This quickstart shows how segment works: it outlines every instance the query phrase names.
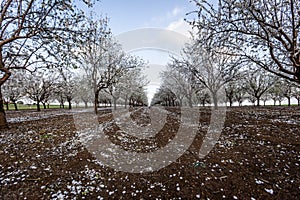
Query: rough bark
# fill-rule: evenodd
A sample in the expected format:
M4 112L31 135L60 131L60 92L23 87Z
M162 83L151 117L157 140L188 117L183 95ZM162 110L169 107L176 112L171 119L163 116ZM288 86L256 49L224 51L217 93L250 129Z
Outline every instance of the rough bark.
M68 107L69 110L73 109L72 108L72 98L71 97L67 97Z
M287 97L288 101L288 106L291 106L291 98L289 97Z
M2 55L2 47L0 47L0 71L5 74L0 78L0 130L8 127L8 123L7 122L5 113L4 108L4 102L2 94L1 87L9 78L11 76L11 72L6 68L4 62L1 60L3 60Z
M190 108L193 108L193 103L191 98L188 98L188 104Z
M256 96L256 97L257 104L255 105L260 106L260 96Z
M37 111L41 111L40 105L40 101L38 99L37 104Z
M72 108L72 104L70 99L66 100L68 101L68 109L71 110Z
M99 92L98 89L95 93L94 98L94 111L96 115L98 112L99 98Z

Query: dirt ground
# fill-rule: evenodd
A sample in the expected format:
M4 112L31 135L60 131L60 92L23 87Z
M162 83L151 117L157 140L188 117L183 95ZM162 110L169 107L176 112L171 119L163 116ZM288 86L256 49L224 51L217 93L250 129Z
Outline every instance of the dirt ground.
M105 166L95 158L79 140L73 117L74 112L63 110L50 110L39 113L32 111L9 111L7 115L10 128L0 132L0 199L136 199L296 199L300 199L300 107L236 107L227 109L226 120L223 130L218 142L207 156L201 159L197 156L210 121L210 109L201 107L198 131L193 143L183 155L170 165L155 172L141 173L132 173L120 172ZM156 150L164 146L175 137L180 122L178 117L180 112L173 107L169 112L165 125L162 130L153 137L146 139L138 139L120 132L113 116L108 110L100 112L98 119L100 123L108 123L109 127L105 133L112 142L128 151L147 152ZM149 119L143 110L148 108L132 109L131 118L141 125L149 123ZM83 112L78 114L85 116Z

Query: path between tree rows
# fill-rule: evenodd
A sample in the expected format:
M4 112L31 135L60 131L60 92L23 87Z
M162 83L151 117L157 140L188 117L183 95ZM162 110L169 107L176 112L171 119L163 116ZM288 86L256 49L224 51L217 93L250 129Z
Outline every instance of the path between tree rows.
M0 133L0 199L16 199L20 198L35 199L104 199L112 198L123 199L147 199L151 198L168 199L219 199L223 198L232 199L298 199L300 192L300 107L263 107L257 108L251 107L229 108L224 127L220 139L212 151L203 159L199 159L197 155L209 125L210 111L207 107L200 109L200 115L198 132L190 148L175 162L158 171L143 174L120 172L105 166L90 153L81 142L75 126L73 116L74 112L55 110L39 113L31 111L6 113L11 128ZM153 137L141 139L118 130L117 122L111 113L102 111L98 118L100 124L106 124L105 133L112 142L128 151L147 152L156 150L164 146L173 139L179 126L178 109L170 108L168 112L166 123L162 130ZM130 117L138 124L146 126L149 121L146 108L131 111ZM84 112L76 112L84 117Z

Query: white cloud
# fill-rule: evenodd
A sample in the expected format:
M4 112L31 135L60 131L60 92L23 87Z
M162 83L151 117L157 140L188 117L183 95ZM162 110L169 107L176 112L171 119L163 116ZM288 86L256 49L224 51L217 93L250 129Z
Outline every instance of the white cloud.
M190 33L188 32L192 31L192 27L186 22L185 22L183 18L180 19L176 21L171 22L166 28L166 29L178 32L189 37L190 35Z
M184 15L184 8L182 7L175 6L173 9L167 12L163 15L159 16L155 16L151 18L150 22L145 23L146 26L150 26L154 24L155 24L156 27L159 24L163 24L168 22L177 18L181 15Z
M172 10L172 11L167 13L167 17L172 18L170 17L175 17L182 13L183 9L177 6Z

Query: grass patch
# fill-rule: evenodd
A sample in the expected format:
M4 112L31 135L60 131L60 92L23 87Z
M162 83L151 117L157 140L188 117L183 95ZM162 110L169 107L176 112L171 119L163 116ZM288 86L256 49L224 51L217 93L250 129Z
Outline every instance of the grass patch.
M37 105L31 105L21 104L17 104L18 111L19 110L28 110L37 109ZM50 109L56 109L61 107L58 105L51 105L50 103L49 108ZM9 104L9 108L8 110L15 110L14 104ZM40 105L40 108L43 109L44 109L43 105ZM4 109L7 110L6 108L6 105L4 105ZM67 108L66 104L65 107L66 108ZM48 105L47 108L48 110Z

